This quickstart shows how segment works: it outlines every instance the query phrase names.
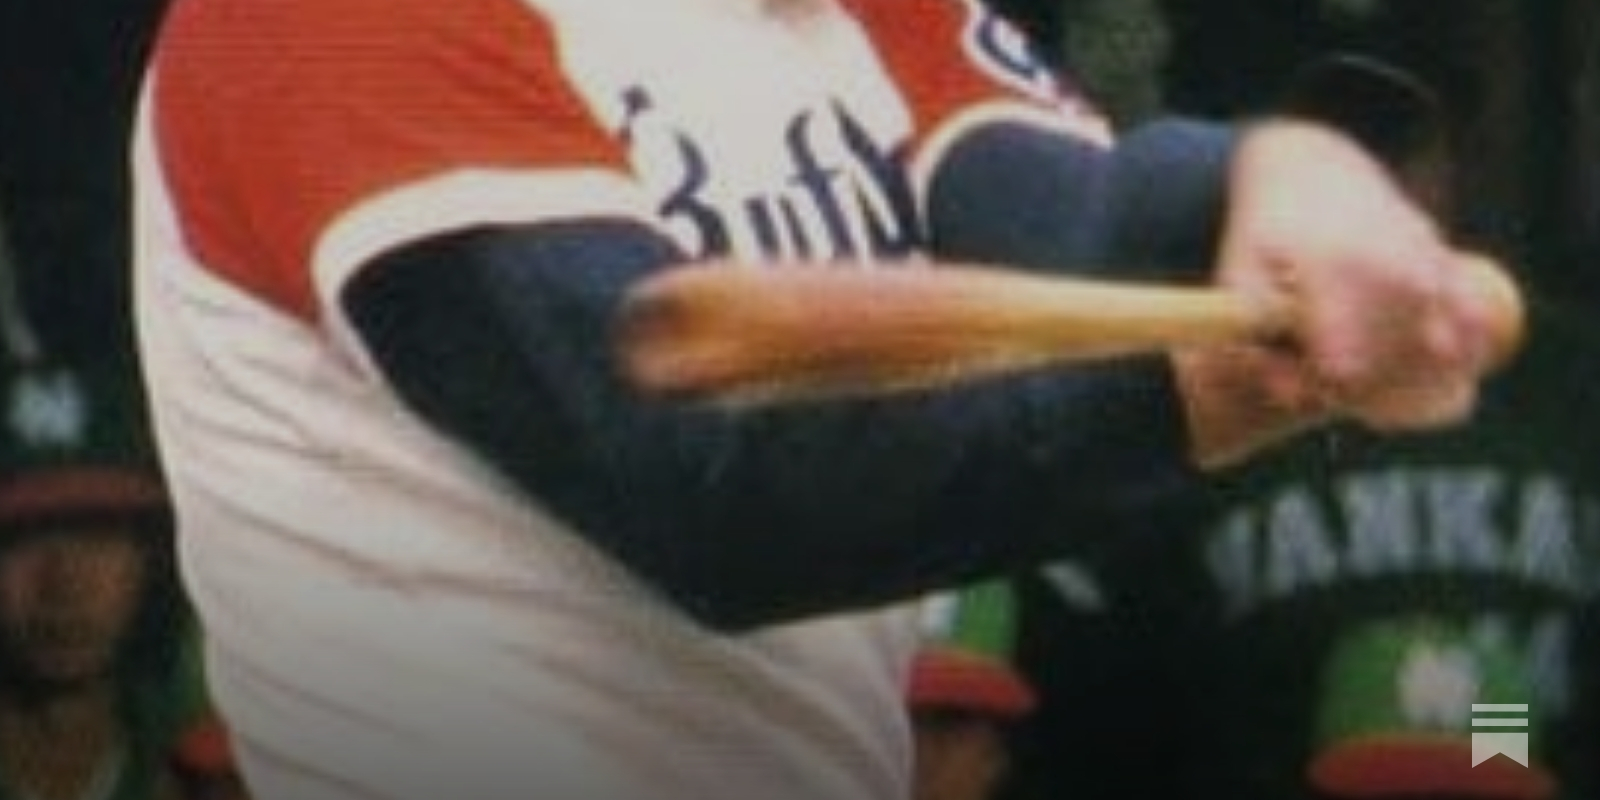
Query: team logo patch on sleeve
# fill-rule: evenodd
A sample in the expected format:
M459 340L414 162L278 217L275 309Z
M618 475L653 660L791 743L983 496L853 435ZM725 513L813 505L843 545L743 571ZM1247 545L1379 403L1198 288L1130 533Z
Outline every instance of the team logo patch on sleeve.
M1060 101L1061 90L1054 72L1042 59L1027 36L1007 19L991 10L979 0L957 0L965 7L967 20L963 33L963 48L969 59L986 74L1029 95L1048 101Z

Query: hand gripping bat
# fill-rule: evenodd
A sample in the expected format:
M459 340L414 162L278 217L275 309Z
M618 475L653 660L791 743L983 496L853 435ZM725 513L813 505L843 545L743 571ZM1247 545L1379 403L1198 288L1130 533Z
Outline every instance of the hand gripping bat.
M1220 287L1188 287L1057 276L973 266L868 269L766 268L709 265L670 269L641 282L624 302L618 333L623 366L637 388L657 396L731 404L774 403L828 397L869 395L929 388L1055 363L1092 360L1194 347L1279 342L1292 338L1295 314L1286 299L1250 296ZM1460 263L1494 310L1495 365L1507 361L1520 345L1525 313L1519 288L1499 265L1481 254L1463 254Z

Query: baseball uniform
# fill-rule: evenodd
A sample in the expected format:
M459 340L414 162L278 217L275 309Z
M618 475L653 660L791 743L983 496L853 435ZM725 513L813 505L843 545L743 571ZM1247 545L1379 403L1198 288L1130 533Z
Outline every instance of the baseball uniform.
M787 490L780 480L729 490L731 468L676 492L621 480L597 501L561 459L602 470L621 455L603 448L579 460L556 437L519 451L536 489L480 451L533 428L561 438L579 425L541 419L559 399L588 391L576 382L510 406L529 421L479 443L446 434L395 388L395 374L370 345L406 326L349 316L346 295L392 253L453 233L535 228L552 236L603 223L642 233L677 258L910 260L931 249L929 184L953 147L1004 120L1096 154L1107 145L1102 123L1057 92L1014 33L967 0L900 2L681 0L179 0L167 21L146 85L136 144L139 331L156 426L175 495L186 578L209 632L210 677L257 795L267 798L767 798L881 800L906 796L909 753L900 689L916 626L893 601L923 587L915 580L849 603L830 601L729 633L684 612L701 594L680 590L669 603L618 554L632 545L592 539L619 516L642 528L669 524L649 498L743 497ZM880 509L908 532L920 522L906 480L860 484L849 466L878 452L864 426L861 453L810 453L799 436L774 461L834 463L838 496L797 501L726 542L787 547L778 530L818 514ZM912 558L862 542L813 564L786 551L720 573L731 583L757 567L812 569L817 586L834 571L869 573ZM473 344L433 337L424 364L450 368L491 352ZM1182 460L1175 426L1145 426L1160 471ZM604 344L588 333L518 339L541 352ZM969 531L930 561L957 563L987 549ZM1096 402L1094 414L1109 422L1139 403ZM968 514L1001 497L980 482ZM549 274L600 269L578 259ZM479 325L491 339L501 322L486 315ZM1145 402L1170 410L1170 389ZM942 483L928 479L913 488L932 496ZM444 380L469 397L480 387Z

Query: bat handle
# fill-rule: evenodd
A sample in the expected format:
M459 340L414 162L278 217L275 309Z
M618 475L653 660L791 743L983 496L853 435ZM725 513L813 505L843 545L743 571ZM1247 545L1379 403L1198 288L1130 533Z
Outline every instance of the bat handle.
M1497 370L1510 362L1523 345L1527 334L1527 308L1523 293L1507 269L1486 254L1468 251L1458 255L1460 267L1465 270L1474 295L1483 302L1487 312L1490 329L1490 349L1485 371Z

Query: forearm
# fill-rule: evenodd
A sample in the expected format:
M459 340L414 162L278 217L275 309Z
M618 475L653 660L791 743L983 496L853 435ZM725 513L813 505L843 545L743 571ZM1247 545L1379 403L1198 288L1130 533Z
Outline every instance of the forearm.
M596 228L505 230L460 234L409 248L366 270L344 298L354 324L396 389L440 428L472 445L538 499L697 615L720 625L746 626L881 603L1062 552L1147 516L1153 500L1186 487L1183 439L1167 364L1157 360L1027 375L925 396L737 411L662 403L637 395L616 373L609 328L625 288L674 257L665 244L617 222ZM1085 525L1081 536L1063 527Z

